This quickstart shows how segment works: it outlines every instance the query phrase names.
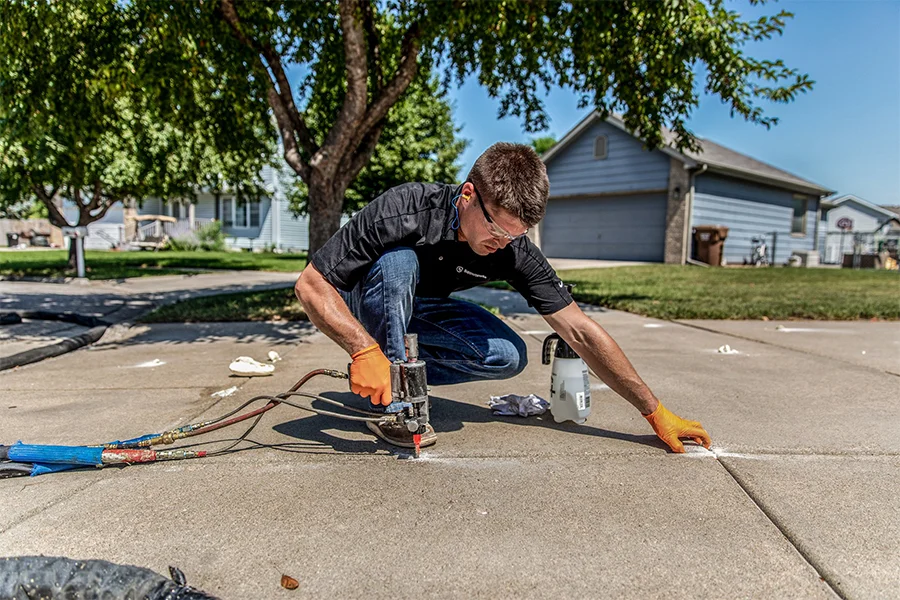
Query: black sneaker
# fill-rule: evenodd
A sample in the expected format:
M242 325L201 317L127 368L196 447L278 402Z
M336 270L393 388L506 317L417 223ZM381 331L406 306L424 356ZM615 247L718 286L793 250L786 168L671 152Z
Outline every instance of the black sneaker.
M366 426L379 438L392 445L405 448L416 448L412 438L413 434L408 430L406 426L392 419L387 419L382 421L376 422L367 421ZM435 444L437 437L433 428L430 424L426 426L426 432L422 434L420 447L424 448Z

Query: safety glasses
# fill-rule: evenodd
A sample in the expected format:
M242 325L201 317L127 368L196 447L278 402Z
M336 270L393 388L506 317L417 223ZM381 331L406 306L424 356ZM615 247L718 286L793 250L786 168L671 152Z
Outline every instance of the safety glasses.
M511 242L524 236L528 233L528 229L523 233L515 236L509 233L497 224L494 221L488 212L478 190L474 187L473 183L473 188L480 207L487 222L488 226L488 230L495 239L505 239Z

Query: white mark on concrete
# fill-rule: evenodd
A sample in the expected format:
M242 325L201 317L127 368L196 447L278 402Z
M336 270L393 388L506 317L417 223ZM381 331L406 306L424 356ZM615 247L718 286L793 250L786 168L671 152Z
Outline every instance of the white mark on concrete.
M524 335L545 335L553 333L553 331L543 330L528 330L523 332Z
M726 449L714 446L708 450L704 446L690 445L686 444L684 447L685 451L684 455L690 458L719 458L723 457L730 458L738 458L752 460L772 460L777 457L773 455L741 454L741 453L728 452Z
M741 354L738 350L732 348L728 344L721 346L717 349L717 353L730 355L733 354Z
M866 352L864 349L862 352L862 355L865 355L866 353Z
M210 397L218 397L223 398L228 397L234 394L238 389L237 385L232 387L212 393Z
M753 460L773 460L778 457L774 455L766 455L750 454L734 453L719 449L713 449L713 454L718 458L726 457Z
M651 324L644 324L645 329L646 328L661 328L666 326L662 324L653 323L649 323Z
M851 332L842 330L823 328L786 327L781 325L777 325L774 330L784 333L833 333L842 334L851 333Z
M268 358L270 362L276 362L282 360L282 358L279 353L273 350L272 350L268 352Z
M154 360L134 365L134 368L151 368L167 364L159 359L154 359Z
M716 458L716 454L712 451L708 450L703 446L689 445L684 446L685 451L685 455L691 458Z

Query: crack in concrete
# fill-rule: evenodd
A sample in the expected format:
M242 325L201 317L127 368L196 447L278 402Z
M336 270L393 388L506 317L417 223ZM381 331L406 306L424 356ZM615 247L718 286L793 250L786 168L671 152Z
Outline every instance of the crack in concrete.
M101 480L99 480L89 482L83 486L77 487L69 493L62 495L55 500L46 505L27 511L15 521L6 527L0 527L0 535L4 534L16 527L23 524L44 512L70 499L74 496L97 484Z
M726 460L718 459L719 463L754 504L762 513L778 530L791 545L826 584L836 596L844 600L848 600L847 596L841 592L836 573L814 557L811 552L802 541L792 534L787 526L762 499L752 492L750 487L738 473L736 467L728 464Z

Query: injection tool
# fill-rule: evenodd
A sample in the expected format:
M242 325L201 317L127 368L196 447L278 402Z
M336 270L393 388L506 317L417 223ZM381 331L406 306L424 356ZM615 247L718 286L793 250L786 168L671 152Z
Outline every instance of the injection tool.
M420 455L421 435L426 432L429 416L425 363L419 359L417 337L414 333L405 336L406 360L391 364L392 399L400 409L392 414L377 413L356 408L328 398L299 390L312 378L320 375L349 380L349 374L337 370L319 369L309 372L286 392L274 396L262 395L252 398L236 409L218 418L186 425L167 431L149 434L126 440L83 446L42 445L17 443L0 447L0 478L27 475L32 476L88 466L97 467L207 457L233 452L241 442L256 443L246 439L265 413L281 404L329 417L362 422L380 422L394 418L413 434L416 458ZM221 429L254 418L249 428L228 446L212 450L201 449L204 445L221 441L199 442L166 450L156 450L154 446L174 444L179 441ZM335 412L296 402L296 396L319 401L338 407L347 412ZM263 401L267 403L261 407L243 412L251 405Z

